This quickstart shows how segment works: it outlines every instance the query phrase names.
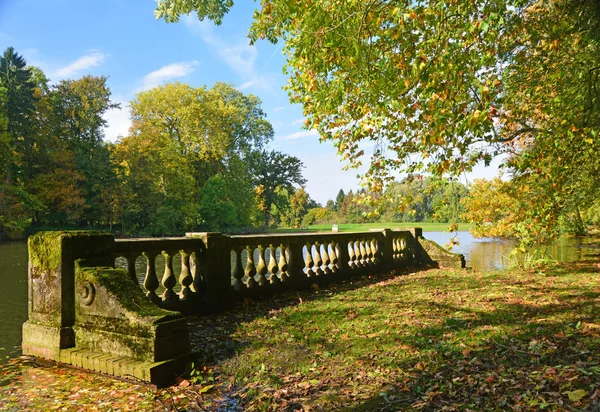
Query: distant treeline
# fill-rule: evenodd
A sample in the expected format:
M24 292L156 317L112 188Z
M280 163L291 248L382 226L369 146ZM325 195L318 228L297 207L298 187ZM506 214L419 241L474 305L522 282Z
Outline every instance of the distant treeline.
M230 85L218 82L211 88L172 83L138 93L129 104L132 125L127 135L113 143L105 141L106 113L119 107L112 100L106 77L86 76L53 84L39 68L29 66L13 48L7 48L0 58L0 239L19 239L34 231L46 228L98 228L126 235L171 235L204 230L234 232L283 227L299 228L321 223L406 222L471 222L477 236L515 237L524 240L550 238L555 232L542 233L541 224L527 223L523 217L533 210L541 216L558 216L560 231L581 234L590 226L600 224L600 201L572 201L557 214L523 201L537 194L536 186L524 186L509 180L475 181L469 188L456 181L414 175L388 185L383 193L341 191L323 206L312 200L304 188L303 165L298 158L266 148L275 135L257 96L244 94Z
M324 207L313 208L308 210L302 221L302 226L327 223L355 223L388 222L433 222L458 223L463 221L463 216L466 210L462 200L469 194L466 186L459 182L455 182L444 179L433 179L426 176L416 178L406 178L399 182L393 182L388 185L384 193L379 196L360 190L355 193L350 190L347 194L341 189L334 200L329 200Z
M303 165L296 157L264 149L273 136L273 129L261 107L261 101L256 96L243 94L230 85L219 83L210 88L174 83L139 93L130 103L132 125L128 134L115 143L105 142L106 112L119 106L113 102L105 77L85 76L76 80L63 80L53 85L40 68L26 66L26 61L12 48L7 48L0 59L0 239L22 238L29 232L43 228L104 228L130 234L160 235L181 233L186 230L218 230L271 225L271 210L278 210L278 222L287 223L299 215L297 208L310 202L306 191L297 188L305 183L301 173Z

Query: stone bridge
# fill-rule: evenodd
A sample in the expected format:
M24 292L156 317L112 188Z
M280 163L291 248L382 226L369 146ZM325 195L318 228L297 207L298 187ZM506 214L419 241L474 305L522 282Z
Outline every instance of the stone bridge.
M280 234L230 236L217 233L191 233L181 238L119 239L101 232L68 231L39 233L29 238L29 319L23 326L23 353L45 360L79 367L119 377L133 377L161 386L169 384L184 371L190 357L190 344L185 314L202 313L227 309L236 301L250 297L272 295L289 290L325 284L368 274L373 275L400 268L434 266L461 268L465 266L464 257L447 251L436 244L423 238L421 229L401 230L383 230L363 232ZM158 260L165 268L159 279L156 268ZM146 269L138 274L136 267ZM116 262L125 269L116 268Z

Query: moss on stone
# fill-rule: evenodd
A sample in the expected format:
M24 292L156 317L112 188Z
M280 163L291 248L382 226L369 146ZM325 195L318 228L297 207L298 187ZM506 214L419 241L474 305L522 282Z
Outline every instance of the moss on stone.
M62 256L62 252L61 243L64 232L39 232L29 238L28 243L29 255L29 259L32 265L45 272L54 272L60 267Z
M29 257L31 263L45 272L52 272L57 270L61 266L62 252L62 245L63 239L69 239L75 237L87 237L103 235L107 235L108 233L97 231L47 231L43 232L39 232L29 237L28 241Z
M161 317L172 318L178 317L181 315L160 308L146 298L139 287L132 281L126 270L105 267L85 268L80 267L77 276L84 276L87 280L92 281L105 288L111 294L117 297L119 303L123 308L139 317Z

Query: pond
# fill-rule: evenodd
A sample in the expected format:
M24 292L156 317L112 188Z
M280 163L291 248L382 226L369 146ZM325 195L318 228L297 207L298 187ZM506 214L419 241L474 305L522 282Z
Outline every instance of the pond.
M463 254L466 260L467 266L477 271L500 269L507 267L509 262L509 254L516 245L515 241L490 238L475 238L468 232L460 231L457 236L459 244L453 247L452 252ZM600 257L600 251L597 238L587 237L570 237L566 236L537 249L538 256L565 262ZM433 232L424 232L424 237L434 241L443 246L455 235L447 232L431 231Z
M25 242L9 242L0 244L0 363L20 354L21 332L22 324L27 318L27 248ZM475 239L467 232L459 232L458 237L460 244L454 247L453 252L465 254L467 265L476 270L502 269L507 263L506 256L514 246L514 242L492 239ZM544 248L543 252L555 259L562 261L571 261L595 257L600 257L600 250L592 238L563 238ZM452 235L446 232L425 232L423 236L442 245L449 241Z

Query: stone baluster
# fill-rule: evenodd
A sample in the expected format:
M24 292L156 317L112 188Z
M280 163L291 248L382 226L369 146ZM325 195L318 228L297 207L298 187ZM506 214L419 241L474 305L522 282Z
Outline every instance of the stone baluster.
M330 257L328 252L329 244L330 243L326 242L324 243L323 244L323 251L322 256L324 267L324 271L323 269L324 274L328 275L332 273L332 271L330 267L331 261Z
M161 251L165 261L165 266L164 273L162 279L162 284L165 290L162 296L163 301L168 302L178 301L177 295L173 290L177 283L177 281L173 273L173 255L176 254L169 251Z
M271 284L276 284L281 282L277 274L279 272L279 268L276 262L276 248L271 243L269 246L269 257L268 272L270 273L269 280Z
M356 254L354 248L354 241L349 241L348 244L348 248L347 246L349 257L349 265L351 269L355 269L358 267L356 263L356 258L357 260Z
M137 277L136 270L136 262L138 256L140 256L136 253L131 253L124 256L127 262L127 270L130 276L136 283L137 284L139 284L139 281Z
M362 267L368 267L368 256L365 247L366 240L362 239L358 242L358 246L360 253L360 258Z
M358 240L352 243L355 250L356 259L355 263L357 268L361 268L363 267L363 263L362 262L363 256L361 252L361 242L362 241Z
M147 261L147 266L146 275L144 281L144 287L146 291L146 295L154 302L158 302L160 299L156 294L156 290L159 285L159 281L156 273L155 264L155 260L158 253L153 251L151 252L142 252Z
M319 242L315 242L315 248L314 259L316 270L316 275L321 277L324 273L322 269L323 261L320 251L321 248L321 244Z
M315 264L312 257L312 243L308 242L306 244L306 249L305 265L307 269L306 273L308 277L312 277L316 276L315 272L313 270L313 266L314 268Z
M330 250L329 256L331 263L331 269L332 273L336 273L339 271L338 262L338 258L336 250L336 246L337 246L335 241L331 241L330 243L331 247L331 252Z
M281 244L280 247L279 267L280 273L280 278L281 282L285 282L289 280L288 269L288 263L286 258L286 254L288 249L284 244Z
M393 260L396 261L398 260L399 256L399 240L398 238L394 238L393 241Z
M193 293L190 287L193 281L190 269L190 256L191 252L187 250L181 250L180 253L182 261L181 266L181 272L179 277L179 281L182 286L181 295L181 300L188 300L193 297Z
M202 249L197 249L191 256L190 267L193 279L193 282L191 286L192 291L198 295L205 295L206 291L205 274L204 255L206 252Z
M242 264L242 253L243 247L238 247L234 249L235 259L234 267L232 275L233 279L233 286L234 290L238 291L243 289L247 286L242 282L244 275L244 270Z
M268 271L265 260L265 248L261 245L258 246L259 256L259 260L256 269L258 275L258 279L257 281L259 286L264 286L267 284L267 280L266 275Z
M248 288L253 288L257 286L257 283L255 279L255 276L257 272L254 262L254 258L253 255L254 249L249 246L246 246L247 258L247 262L245 270L245 274L247 277L246 284Z
M373 254L370 245L370 241L371 240L367 239L363 241L364 245L364 248L365 254L363 255L364 257L365 266L369 266L369 267L373 266L373 262L372 257L373 259Z
M406 260L407 258L407 253L406 246L407 248L407 243L405 238L400 238L402 239L398 239L399 247L398 246L399 252L399 258L403 259L401 260Z
M377 239L372 239L371 241L372 261L374 265L379 265L380 261L379 250L379 244Z

